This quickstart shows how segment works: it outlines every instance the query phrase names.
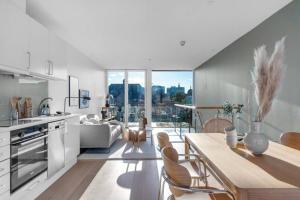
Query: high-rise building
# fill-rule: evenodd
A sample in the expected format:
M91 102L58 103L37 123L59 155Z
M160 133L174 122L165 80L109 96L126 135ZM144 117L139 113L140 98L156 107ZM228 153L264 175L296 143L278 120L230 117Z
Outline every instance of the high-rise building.
M176 86L172 86L169 88L167 88L167 95L171 97L175 95L177 93L185 93L185 88L180 86L180 84L178 84L177 88Z

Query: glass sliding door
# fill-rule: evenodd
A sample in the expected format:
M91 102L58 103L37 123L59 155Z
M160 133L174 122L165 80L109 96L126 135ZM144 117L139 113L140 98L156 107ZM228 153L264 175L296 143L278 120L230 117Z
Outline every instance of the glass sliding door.
M145 71L132 70L128 70L127 72L128 92L128 126L138 126L138 122L140 117L145 114Z
M192 98L193 88L192 90L193 82L193 71L152 71L152 125L155 127L174 127L175 123L182 121L186 121L187 117L188 117L186 112L179 111L175 108L174 104L192 104Z
M118 71L110 70L112 71L107 71L107 81L108 93L110 96L110 113L111 111L113 115L115 115L117 120L123 122L125 121L125 71Z

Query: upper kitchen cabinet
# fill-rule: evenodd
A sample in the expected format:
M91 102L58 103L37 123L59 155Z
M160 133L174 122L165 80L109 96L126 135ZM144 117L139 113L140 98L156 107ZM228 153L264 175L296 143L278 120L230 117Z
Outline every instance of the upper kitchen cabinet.
M54 77L58 79L67 80L67 57L66 59L67 53L67 44L62 40L53 34L50 33L49 36L49 58L50 70L50 74Z
M17 7L8 0L0 0L0 25L1 29L0 34L0 65L4 65L4 66L22 70L27 71L29 67L30 63L28 48L29 21L25 14Z
M48 77L51 73L51 67L49 63L48 52L48 37L49 33L47 29L31 18L29 18L29 45L28 50L30 58L30 64L29 69L32 74L45 76Z

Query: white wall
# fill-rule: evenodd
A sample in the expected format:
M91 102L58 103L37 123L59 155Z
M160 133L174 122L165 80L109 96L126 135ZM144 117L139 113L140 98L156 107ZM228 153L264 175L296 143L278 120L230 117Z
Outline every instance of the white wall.
M87 57L77 50L70 46L69 46L67 50L67 60L68 64L67 66L69 75L77 77L79 80L79 89L89 90L90 92L91 99L89 108L85 109L80 109L77 107L67 107L66 110L67 112L87 114L100 114L100 107L104 106L105 86L105 71L103 70L97 65ZM68 96L68 89L69 91L68 81L49 81L49 96L55 99L51 104L51 113L55 113L57 111L63 111L64 103L64 98Z

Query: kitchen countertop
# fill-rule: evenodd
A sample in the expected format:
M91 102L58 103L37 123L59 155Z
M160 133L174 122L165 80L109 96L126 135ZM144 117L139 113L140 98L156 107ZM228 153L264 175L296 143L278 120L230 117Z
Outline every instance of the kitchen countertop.
M24 128L36 125L43 124L56 121L62 120L75 117L80 116L80 114L68 114L70 115L56 116L45 116L29 118L26 119L36 120L40 120L38 121L34 121L31 123L22 124L18 125L14 125L10 127L0 127L0 133L5 132L10 132L10 131Z

